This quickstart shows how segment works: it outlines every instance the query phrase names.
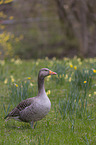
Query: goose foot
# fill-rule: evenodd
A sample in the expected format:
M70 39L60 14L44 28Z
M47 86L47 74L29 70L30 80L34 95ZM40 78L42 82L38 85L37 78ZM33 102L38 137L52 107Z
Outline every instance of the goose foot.
M35 129L37 125L37 121L34 125L34 122L32 120L30 123L31 128L34 129Z
M34 122L32 120L30 123L31 128L34 129Z

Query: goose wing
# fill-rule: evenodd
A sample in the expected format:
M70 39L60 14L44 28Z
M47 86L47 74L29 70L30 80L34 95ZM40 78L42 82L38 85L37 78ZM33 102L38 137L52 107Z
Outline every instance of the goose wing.
M20 110L18 111L22 111L23 110L27 107L31 105L32 101L33 100L29 98L29 99L24 100L18 104L16 108Z
M4 119L6 119L8 117L13 117L20 116L20 111L24 110L25 108L31 105L32 101L33 100L29 98L29 99L24 100L17 105Z

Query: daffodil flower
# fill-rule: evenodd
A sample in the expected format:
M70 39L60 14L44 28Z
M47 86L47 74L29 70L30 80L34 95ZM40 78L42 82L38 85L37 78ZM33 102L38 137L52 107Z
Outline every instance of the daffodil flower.
M96 73L96 70L94 69L93 68L93 73Z
M3 67L5 65L5 61L4 60L0 60L0 63Z
M7 78L4 80L4 84L7 84L8 83L8 79Z
M12 16L10 16L9 19L11 20L15 17Z
M71 76L69 79L69 82L71 82L72 78L71 80Z
M39 62L37 60L36 65L37 67L39 63Z
M68 75L66 73L65 79L68 79Z
M14 78L11 78L11 81L14 82L15 81Z
M16 60L13 58L12 57L11 62L14 62Z
M89 94L89 97L91 97L91 94Z
M74 67L75 71L77 68L75 65Z
M32 78L30 77L26 78L30 80Z
M64 74L61 76L64 77Z
M53 57L52 60L55 61L56 59L56 57Z
M88 81L84 81L84 84L88 83L86 82Z
M45 93L48 95L50 95L51 91L49 90Z
M47 81L49 81L51 77L51 75L47 76Z
M33 85L33 83L30 83L31 88Z
M70 67L73 68L73 66L74 65L70 64Z
M15 86L18 87L18 84L14 83Z
M17 61L16 59L14 63L18 65L23 63L22 62L20 59L17 59Z

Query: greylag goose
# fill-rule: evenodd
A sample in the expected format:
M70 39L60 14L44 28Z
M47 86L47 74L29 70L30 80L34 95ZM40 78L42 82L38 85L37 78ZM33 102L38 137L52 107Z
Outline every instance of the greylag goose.
M56 75L57 73L52 71L47 68L43 68L39 71L38 78L38 95L35 97L29 98L25 100L24 100L17 105L4 119L6 119L6 121L12 118L19 121L27 122L31 123L32 127L35 121L39 121L40 120L46 116L50 110L51 106L51 103L47 95L46 94L44 86L44 78L49 75Z

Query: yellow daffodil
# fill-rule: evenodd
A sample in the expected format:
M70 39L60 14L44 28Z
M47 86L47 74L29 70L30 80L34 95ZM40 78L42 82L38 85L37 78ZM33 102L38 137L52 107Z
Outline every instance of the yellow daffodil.
M15 17L12 16L10 16L9 19L11 20Z
M79 65L82 65L82 62L79 62Z
M96 70L94 69L93 68L93 73L96 73Z
M3 67L5 65L5 61L4 60L0 60L0 63Z
M66 73L65 78L66 79L68 79L68 75Z
M77 61L80 62L81 60L82 59L78 58Z
M33 83L30 83L31 88L33 85Z
M73 66L74 65L70 64L70 67L73 68Z
M84 84L88 83L86 82L88 81L84 81Z
M59 78L58 74L57 73L56 77Z
M64 77L64 74L61 76Z
M52 60L55 61L56 59L56 57L53 57Z
M49 90L45 93L48 95L50 95L51 91Z
M14 62L16 60L13 58L12 57L11 62Z
M73 101L76 102L76 99Z
M39 63L39 62L37 60L36 65L37 67Z
M16 86L17 87L18 87L17 83Z
M94 91L94 95L96 95L96 91Z
M13 75L11 75L10 78L13 78Z
M16 80L13 78L11 78L11 82L14 82Z
M18 84L13 84L17 87L18 87Z
M71 80L71 76L69 79L69 82L71 82L72 78Z
M22 62L20 59L19 59L17 59L14 63L18 65L23 63Z
M47 79L48 82L50 80L51 76L50 74L49 77L48 75L46 79Z
M74 67L75 71L77 68L75 65Z
M91 94L89 94L89 97L91 97Z
M26 78L30 80L32 78L30 77Z
M8 79L7 78L4 80L4 84L7 84L8 83Z
M47 57L45 57L45 60L49 60L49 58Z
M11 78L11 82L14 82L15 80L12 74L10 77Z

